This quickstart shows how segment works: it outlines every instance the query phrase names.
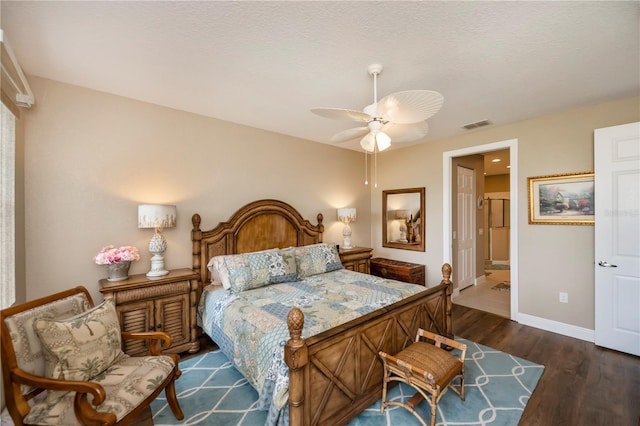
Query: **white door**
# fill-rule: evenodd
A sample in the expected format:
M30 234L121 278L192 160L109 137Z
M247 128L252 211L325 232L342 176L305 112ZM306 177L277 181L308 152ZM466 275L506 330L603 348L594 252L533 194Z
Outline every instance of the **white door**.
M454 275L458 283L458 290L461 290L473 284L475 273L475 253L474 248L475 244L474 235L475 234L474 171L463 167L457 166L457 173L457 256L456 263L454 264L457 275Z
M640 356L640 122L595 130L594 154L595 160L595 343L601 346Z

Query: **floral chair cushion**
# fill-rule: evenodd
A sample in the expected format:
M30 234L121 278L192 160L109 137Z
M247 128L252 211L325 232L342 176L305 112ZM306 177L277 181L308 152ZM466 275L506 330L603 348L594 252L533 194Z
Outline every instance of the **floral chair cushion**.
M136 408L140 403L157 389L158 384L164 381L171 372L175 365L172 358L168 356L131 357L123 353L113 364L100 374L90 380L103 386L106 393L106 400L96 408L100 411L114 413L119 421ZM74 392L68 392L60 395L54 399L39 396L23 423L41 425L78 425L74 412Z
M121 330L113 299L107 299L101 304L78 315L65 319L42 318L34 320L34 328L43 345L45 357L45 376L58 379L87 381L92 379L112 365L123 353L121 349Z

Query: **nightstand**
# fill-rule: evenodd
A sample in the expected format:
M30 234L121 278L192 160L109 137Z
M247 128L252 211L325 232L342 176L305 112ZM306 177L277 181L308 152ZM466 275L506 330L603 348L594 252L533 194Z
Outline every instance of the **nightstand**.
M130 332L153 331L163 331L171 335L172 343L169 348L163 348L164 352L177 353L188 351L192 353L197 352L200 346L196 331L196 313L198 274L191 269L170 270L168 275L149 279L145 274L133 275L126 280L115 282L110 282L105 279L99 280L100 290L104 297L114 299L122 330ZM136 355L148 353L148 347L145 341L132 340L123 342L123 351L130 355Z
M370 261L373 249L364 247L355 247L351 249L339 249L340 260L345 269L368 274L370 273Z
M382 258L375 258L370 261L371 274L376 276L425 286L425 265Z

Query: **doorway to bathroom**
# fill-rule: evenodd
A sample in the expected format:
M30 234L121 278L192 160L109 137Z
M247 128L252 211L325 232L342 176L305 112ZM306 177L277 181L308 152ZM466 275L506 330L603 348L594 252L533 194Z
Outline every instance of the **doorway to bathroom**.
M476 231L482 247L478 252L483 255L476 257L478 275L475 279L472 286L459 285L460 292L455 299L455 303L489 312L509 318L510 314L510 294L511 288L510 265L510 196L509 173L509 150L503 150L479 154L482 158L482 176L482 184L477 184L477 190L483 192L478 194L477 205L481 218L476 225ZM460 210L458 209L458 223L460 223ZM458 240L461 233L458 228Z
M516 216L512 206L516 205L517 187L514 181L517 177L517 170L509 166L515 165L517 156L517 140L512 140L444 153L443 159L449 184L447 196L450 217L445 216L444 224L445 230L450 226L450 240L445 241L445 260L449 254L454 271L454 283L453 302L459 304L513 319L517 318L517 240ZM468 287L456 285L455 274L459 252L458 248L459 224L466 222L460 219L458 180L456 169L461 162L473 165L476 179L475 196L477 211L473 213L475 220L475 234L477 238L475 261L475 279L473 285Z

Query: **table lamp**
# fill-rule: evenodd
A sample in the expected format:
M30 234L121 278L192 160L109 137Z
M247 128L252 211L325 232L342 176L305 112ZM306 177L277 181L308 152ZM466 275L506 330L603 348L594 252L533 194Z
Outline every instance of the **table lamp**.
M356 208L341 208L337 210L338 220L345 224L343 231L343 249L352 249L350 237L351 237L352 233L350 226L350 222L355 222L356 218Z
M176 218L177 210L175 205L148 205L138 205L138 228L154 228L155 232L149 243L149 252L153 255L151 259L151 270L147 273L147 277L157 277L167 275L168 271L164 267L164 259L163 254L167 247L167 243L162 233L162 228L171 228L176 226Z
M399 242L404 243L408 243L409 241L407 238L407 220L410 218L411 214L410 210L406 209L395 210L395 218L400 221L399 229L400 233L400 237Z

